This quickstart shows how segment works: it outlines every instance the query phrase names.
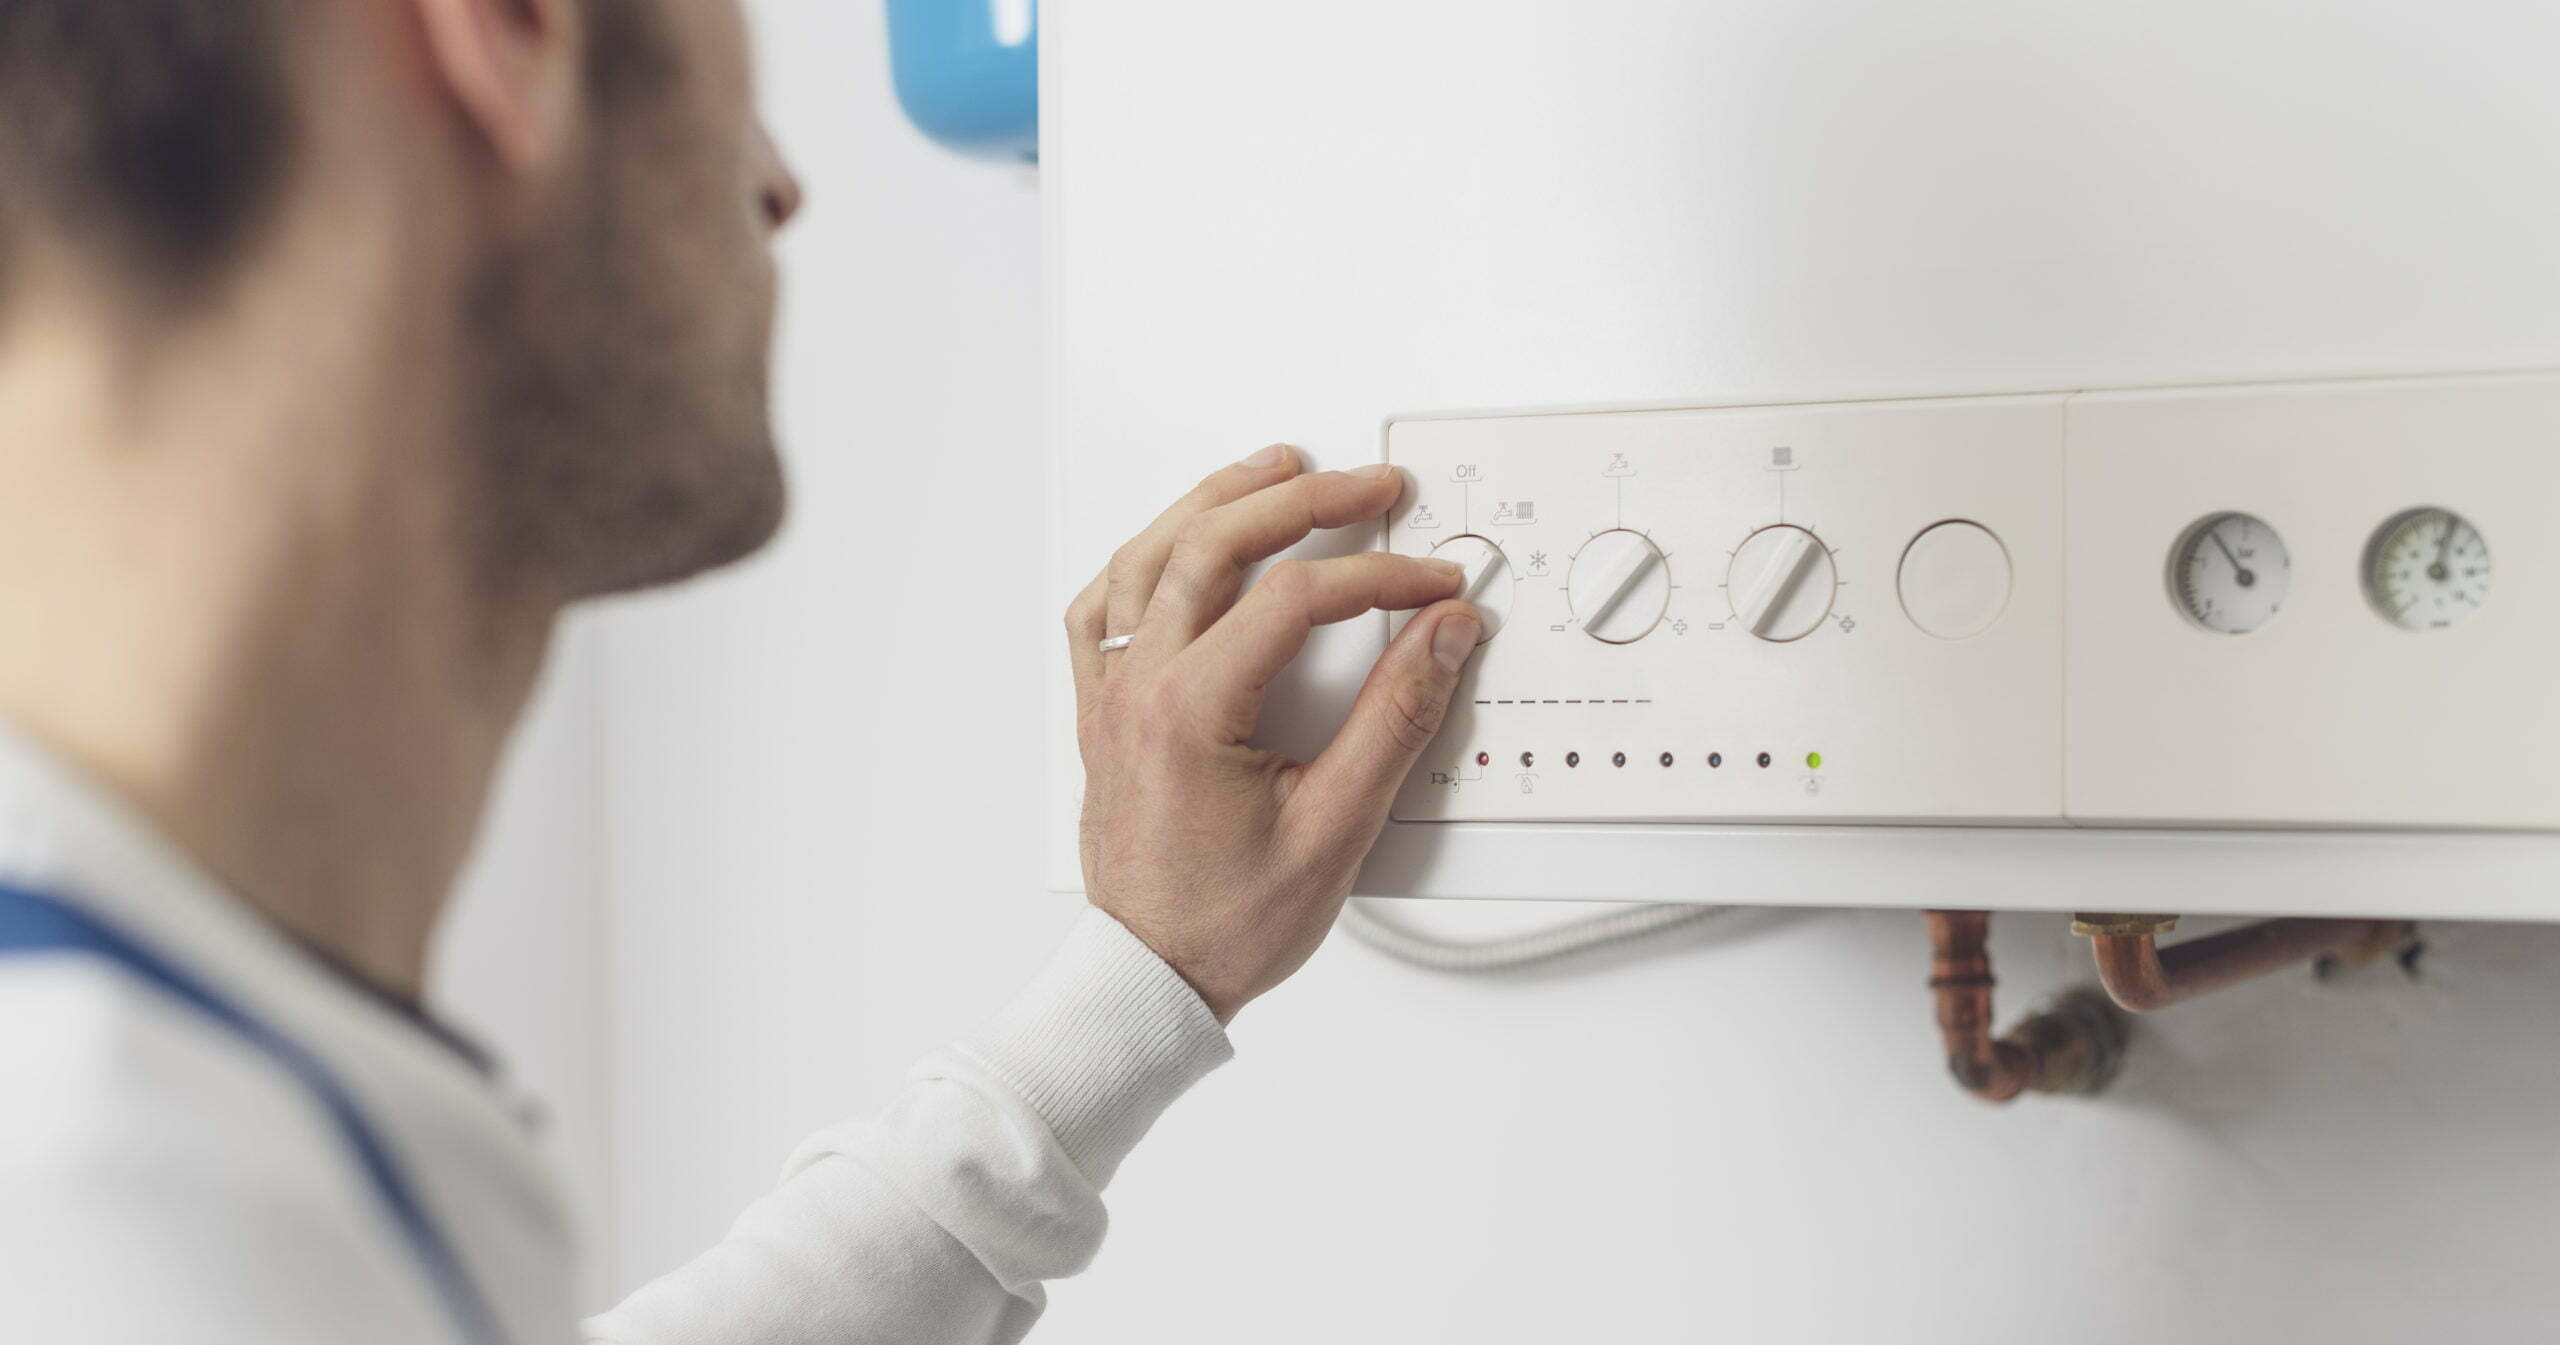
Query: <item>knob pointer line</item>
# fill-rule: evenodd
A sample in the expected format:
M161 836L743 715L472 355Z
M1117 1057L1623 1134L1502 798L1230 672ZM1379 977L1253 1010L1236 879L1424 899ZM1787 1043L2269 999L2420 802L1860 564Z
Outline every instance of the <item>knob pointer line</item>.
M1637 548L1614 559L1612 569L1602 573L1599 583L1606 595L1582 621L1586 630L1597 629L1634 589L1638 582L1660 558L1657 551L1648 546Z
M1810 534L1795 532L1783 540L1781 548L1755 579L1739 603L1739 612L1745 616L1750 633L1765 636L1769 625L1809 572L1815 544Z

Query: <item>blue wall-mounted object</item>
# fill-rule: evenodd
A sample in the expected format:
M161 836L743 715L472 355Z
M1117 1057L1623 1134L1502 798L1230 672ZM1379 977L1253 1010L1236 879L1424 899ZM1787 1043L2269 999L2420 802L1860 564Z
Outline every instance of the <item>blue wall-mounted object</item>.
M886 0L894 87L905 114L923 134L946 148L975 157L1036 164L1038 155L1037 0Z

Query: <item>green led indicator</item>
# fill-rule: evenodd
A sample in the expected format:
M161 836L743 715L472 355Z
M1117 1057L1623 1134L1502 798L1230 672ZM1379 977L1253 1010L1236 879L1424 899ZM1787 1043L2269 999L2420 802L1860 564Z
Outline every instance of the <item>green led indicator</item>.
M1806 764L1809 769L1820 769L1823 760L1821 752L1816 751L1808 753L1805 759Z

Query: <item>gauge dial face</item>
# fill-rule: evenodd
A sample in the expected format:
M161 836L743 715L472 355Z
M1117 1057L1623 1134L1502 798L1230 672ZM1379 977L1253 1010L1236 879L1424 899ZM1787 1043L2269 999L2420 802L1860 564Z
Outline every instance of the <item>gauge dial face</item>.
M2244 513L2230 512L2206 516L2182 534L2170 557L2169 584L2172 601L2191 622L2208 631L2237 635L2257 630L2279 611L2290 587L2290 559L2280 536L2264 521Z
M2491 557L2485 540L2471 523L2448 510L2431 507L2409 510L2383 523L2366 550L2365 583L2369 599L2384 618L2406 631L2444 630L2478 609L2486 599L2491 579Z

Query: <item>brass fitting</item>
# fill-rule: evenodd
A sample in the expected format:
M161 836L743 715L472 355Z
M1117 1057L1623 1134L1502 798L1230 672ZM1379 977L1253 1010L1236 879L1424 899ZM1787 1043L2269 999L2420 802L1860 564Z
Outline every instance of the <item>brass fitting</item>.
M2026 1086L2030 1091L2085 1096L2100 1092L2119 1074L2131 1039L2128 1021L2104 994L2083 986L2065 992L2010 1029L2006 1039L2026 1048L2035 1064Z
M2175 915L2083 912L2075 915L2071 932L2080 937L2158 935L2168 933L2175 928L2178 919Z

